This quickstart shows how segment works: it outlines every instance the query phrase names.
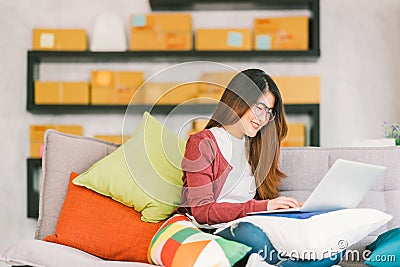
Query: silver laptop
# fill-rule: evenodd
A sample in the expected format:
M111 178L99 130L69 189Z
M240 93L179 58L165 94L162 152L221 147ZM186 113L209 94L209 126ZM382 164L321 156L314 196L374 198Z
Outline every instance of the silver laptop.
M386 167L375 165L340 159L338 159L328 171L314 190L304 203L302 207L298 208L282 209L267 211L255 212L247 213L250 215L283 212L310 212L327 211L348 208L356 208L364 197L374 184L378 178L384 174Z

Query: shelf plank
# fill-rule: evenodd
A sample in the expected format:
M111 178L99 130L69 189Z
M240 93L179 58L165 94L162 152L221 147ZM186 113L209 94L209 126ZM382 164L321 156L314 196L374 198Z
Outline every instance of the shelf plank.
M34 114L80 114L95 113L100 114L115 113L126 114L128 107L127 105L28 105L27 109ZM146 111L153 114L168 114L172 112L177 114L198 113L211 113L215 109L215 105L209 104L197 104L195 105L130 105L128 112L134 114L141 114Z
M54 114L84 114L89 112L102 113L125 113L128 107L127 105L31 105L27 107L30 112L39 114L41 113ZM171 112L184 113L195 113L199 112L206 113L210 113L215 109L216 105L212 104L198 104L176 105L135 105L129 105L129 113L142 113L146 111L157 114L167 114ZM320 110L318 104L285 104L285 110L287 114L307 114L311 115Z
M28 51L28 59L33 64L45 62L131 62L179 62L183 62L196 60L207 61L234 61L247 62L251 61L255 62L284 61L316 61L320 55L319 49L314 49L310 50L279 50L257 51L197 51L193 50L187 51L136 51L114 52L72 51Z
M315 0L246 0L184 0L186 1L178 0L150 0L150 4L152 11L179 10L248 10L255 10L259 8L268 9L280 9L284 8L289 9L303 9L308 7L317 1Z

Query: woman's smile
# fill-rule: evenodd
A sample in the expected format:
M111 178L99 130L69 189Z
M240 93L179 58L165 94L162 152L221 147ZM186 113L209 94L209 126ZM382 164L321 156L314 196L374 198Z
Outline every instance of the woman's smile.
M254 130L258 130L260 127L260 123L259 123L255 121L251 121L251 124L254 129Z

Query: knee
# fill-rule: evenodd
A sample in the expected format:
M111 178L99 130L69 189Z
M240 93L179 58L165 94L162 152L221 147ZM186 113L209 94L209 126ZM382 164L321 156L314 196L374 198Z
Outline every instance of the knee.
M216 235L218 235L230 240L239 240L245 242L250 242L263 244L267 242L269 243L269 240L265 233L258 227L251 223L247 222L240 222L234 224L227 228L221 231Z
M219 232L218 235L227 239L241 243L246 245L252 248L251 253L256 253L262 258L271 263L278 261L278 253L272 245L269 239L262 229L251 223L247 222L241 222L234 224Z

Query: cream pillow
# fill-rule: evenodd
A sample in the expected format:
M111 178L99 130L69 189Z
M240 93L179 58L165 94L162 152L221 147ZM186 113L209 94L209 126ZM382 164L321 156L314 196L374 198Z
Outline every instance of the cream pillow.
M279 216L264 215L250 216L244 217L229 223L224 228L216 230L218 232L237 222L243 221L252 223L262 229L270 240L272 244L281 256L290 258L311 260L312 259L323 259L334 255L340 252L359 241L392 219L392 216L383 212L373 209L363 209L344 209L325 213L317 215L304 219L291 218Z

